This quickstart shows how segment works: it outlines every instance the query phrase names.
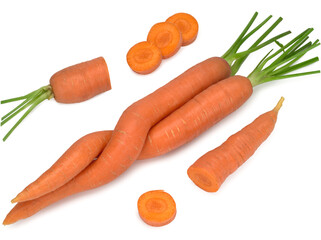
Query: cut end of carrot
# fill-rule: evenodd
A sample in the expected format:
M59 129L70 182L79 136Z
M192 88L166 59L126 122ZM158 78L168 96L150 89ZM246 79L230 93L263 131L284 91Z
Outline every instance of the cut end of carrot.
M15 203L19 201L19 197L17 196L11 200L11 203Z
M278 112L282 106L282 105L284 101L284 97L281 97L277 104L274 108L273 111L275 111L277 114Z
M161 50L162 55L164 59L168 58L172 56L177 53L180 48L182 44L182 36L179 30L173 23L167 22L161 22L154 25L153 25L149 32L147 37L147 41L151 43Z
M154 190L145 193L141 195L137 202L138 210L140 216L143 221L149 225L157 227L165 225L173 221L176 215L176 204L174 200L171 195L167 193L162 190Z
M190 44L195 41L196 38L198 33L198 23L196 19L191 15L186 13L177 13L168 18L166 21L172 23L178 28L181 33L182 37L182 46L185 46Z
M221 185L217 180L216 178L205 169L204 168L191 166L188 170L187 173L189 177L194 183L197 186L205 191L210 192L217 192Z
M162 55L161 51L157 47L150 43L146 41L144 41L134 45L128 52L127 55L127 62L130 68L135 72L141 74L147 74L152 72L158 68L158 67L161 63L162 59Z

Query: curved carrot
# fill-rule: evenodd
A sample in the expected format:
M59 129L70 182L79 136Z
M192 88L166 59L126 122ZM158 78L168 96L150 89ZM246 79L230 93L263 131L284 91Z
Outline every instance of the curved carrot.
M173 24L168 22L161 22L154 25L153 25L149 32L147 37L147 41L153 44L160 49L163 57L165 59L170 57L177 53L180 48L182 44L182 37L180 32L177 27Z
M152 44L146 41L135 44L128 52L127 55L127 62L130 68L135 72L141 74L147 74L153 72L161 64L162 58L162 54L159 48Z
M185 46L190 44L195 41L196 38L198 33L198 28L199 28L197 20L191 15L186 13L176 13L167 19L166 22L174 23L181 33L182 37L182 46Z
M212 57L194 66L173 80L167 85L164 86L162 92L167 92L169 101L168 106L169 110L165 113L168 114L185 103L187 101L197 94L201 92L209 86L214 83L229 76L230 74L230 68L226 61L222 58ZM74 161L77 161L72 157L63 157L65 155L78 154L73 152L79 149L75 147L71 147L57 163L33 183L32 183L12 200L14 202L24 201L36 198L58 188L75 176L89 164L97 154L96 152L90 156L85 155L82 160L77 158L78 168L72 171L68 170L64 171L67 166L73 165ZM99 151L107 141L108 137L102 132L98 136L92 135L86 136L82 139L78 140L82 143L88 142L92 145L98 144L97 141L100 141L102 145L97 146ZM161 112L158 104L161 103L161 100L157 101L152 106L150 102L146 104L154 108L151 112L156 116L157 113ZM138 118L136 123L139 124L140 119L144 119L141 112L129 113ZM115 130L118 135L122 135L125 137L129 134L128 131L120 130ZM110 152L106 155L101 155L100 158L110 159ZM173 92L176 88L181 88L181 93L179 94ZM117 143L124 144L124 140L117 139ZM81 148L82 148L84 144L75 144ZM115 177L118 173L114 172L111 175ZM60 175L59 171L64 172L64 175ZM147 113L149 112L144 108L143 111ZM139 150L138 146L135 150L135 152ZM126 165L122 164L124 170ZM51 181L50 185L46 184ZM174 84L174 88L170 86ZM174 105L176 107L169 108ZM128 110L124 113L127 114ZM128 123L124 128L128 126ZM143 139L138 139L142 141Z
M89 189L97 187L113 179L124 170L132 163L134 155L139 153L139 148L130 143L131 147L130 149L124 148L121 146L126 142L121 139L121 134L125 135L125 138L129 136L128 131L121 130L116 128L115 133L112 138L116 135L119 137L114 140L116 141L112 147L117 148L120 153L128 156L128 160L125 165L117 159L117 155L113 157L108 154L103 152L98 160L92 163L73 179L54 191L51 192L36 199L20 203L17 204L7 216L4 222L4 224L12 223L34 214L43 208L67 196ZM154 123L160 120L161 116L165 113L169 113L174 111L174 109L167 111L169 109L156 109L157 111L151 111L145 108L138 108L139 104L135 104L125 113L134 115L134 117L128 115L128 119L141 118L130 122L133 123L138 127L127 126L121 121L117 124L124 128L140 130L134 138L136 144L141 144L145 139L147 134L146 129L150 127ZM260 45L258 45L264 38L276 25L275 23L249 50L241 54L242 58L252 52L257 50L278 38L282 37L288 33L281 34L271 39ZM198 84L189 88L184 88L184 91L190 91L190 97L195 96L194 92L204 80L203 77L195 77L201 73L187 70L194 76L192 83L193 82L197 81ZM226 53L225 56L229 56L229 60L238 58L232 57L236 52L241 43L238 43L236 47ZM151 105L147 107L167 105L162 101L160 102L154 99L154 101L148 101ZM173 100L178 97L181 101L181 96L182 92L171 89L173 92ZM149 112L154 114L154 121L148 121L151 119L142 117ZM164 86L161 91L157 91L160 96L165 93L160 92L168 92L169 89ZM244 42L243 36L247 39L246 31L243 31L239 38ZM255 14L247 28L247 30L254 20L257 14ZM112 141L112 139L105 149L109 149ZM175 81L175 85L179 85L183 88L182 84L178 84L179 81ZM142 118L147 120L145 123L140 122ZM148 96L142 100L150 100ZM257 27L256 30L251 32L250 35L254 33L259 27ZM108 166L108 171L103 170ZM143 112L136 113L138 110ZM208 69L208 71L212 71L212 69ZM145 138L141 136L145 134ZM252 78L257 80L259 78ZM186 98L184 102L188 101ZM204 71L202 74L206 74ZM183 104L183 100L180 104ZM159 113L159 110L163 112ZM178 79L182 77L181 75Z
M166 192L162 190L155 190L144 193L140 196L137 203L138 211L140 216L143 221L149 225L157 227L166 225L173 221L176 215L176 204L174 200L171 195Z
M20 112L29 107L29 108L25 113L3 138L3 142L8 138L15 129L34 108L42 102L47 99L55 98L56 101L62 103L76 103L84 101L111 89L111 85L107 65L104 58L100 57L95 59L68 67L54 74L50 79L50 84L28 94L24 96L1 101L1 104L22 100L25 100L14 109L1 118L1 127Z
M274 109L261 115L248 125L238 132L231 136L220 146L208 152L201 157L193 164L189 168L187 172L190 179L200 188L208 192L216 192L227 177L231 174L247 160L252 156L257 149L268 137L272 132L275 126L279 109L281 108L284 98L282 97Z

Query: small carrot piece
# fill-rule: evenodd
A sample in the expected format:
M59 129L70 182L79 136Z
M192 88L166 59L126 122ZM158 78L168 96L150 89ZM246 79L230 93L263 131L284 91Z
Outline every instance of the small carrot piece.
M154 70L158 68L162 61L162 55L161 50L154 45L146 41L135 44L128 52L127 55L127 62L130 68L135 72L141 74L147 74L153 72Z
M7 114L1 118L1 126L5 124L19 113L25 109L28 108L28 109L12 128L8 132L3 139L4 142L18 126L28 115L34 108L47 99L49 100L53 98L60 103L78 103L89 99L99 94L111 89L110 79L107 65L103 57L99 57L94 59L71 66L61 70L52 75L50 79L50 84L28 94L23 96L4 100L0 102L3 104L23 100L23 102Z
M163 57L165 59L170 57L177 53L180 48L182 44L182 36L180 32L177 27L173 24L168 22L161 22L154 25L153 25L149 32L147 37L147 41L153 44L160 49Z
M268 137L272 132L276 124L278 112L282 105L284 98L282 97L274 109L261 115L248 125L238 132L231 136L221 145L213 150L208 152L201 157L193 164L189 168L187 172L190 179L200 188L208 192L216 192L220 187L227 177L235 171L247 160L253 155L258 148Z
M199 26L197 21L192 15L185 13L176 13L167 19L166 22L174 23L181 33L182 37L182 46L185 46L190 44L195 41L196 37L197 37L198 31Z
M150 191L143 194L139 197L137 204L139 215L143 221L149 225L157 227L166 225L173 221L176 215L176 204L174 200L171 195L166 192L162 190L153 190L155 191Z

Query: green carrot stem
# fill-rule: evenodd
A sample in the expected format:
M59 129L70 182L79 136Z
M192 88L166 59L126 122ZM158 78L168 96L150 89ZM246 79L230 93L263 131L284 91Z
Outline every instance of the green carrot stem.
M2 104L8 103L21 100L26 99L29 97L31 97L37 93L37 91L41 90L39 89L37 90L36 90L26 95L14 98L3 100L0 102Z
M24 114L17 122L9 131L5 136L3 139L3 141L6 141L7 139L12 133L19 125L30 113L32 110L42 102L47 99L49 99L53 97L52 92L48 91L46 91L37 98L30 107Z

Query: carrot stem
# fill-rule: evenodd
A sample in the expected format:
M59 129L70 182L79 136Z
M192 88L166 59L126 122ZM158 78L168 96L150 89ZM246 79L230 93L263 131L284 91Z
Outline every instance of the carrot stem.
M3 139L4 142L9 137L16 128L30 113L34 108L46 99L50 100L53 96L52 88L48 85L41 88L29 94L22 97L14 98L15 99L20 99L20 100L25 99L23 102L11 111L1 118L2 122L1 121L1 126L2 126L18 114L25 109L29 107L29 108L17 122L9 131L5 136ZM15 101L19 101L15 100L9 99L4 101L5 103Z
M254 43L250 48L245 51L241 52L237 52L244 42L251 36L266 24L272 17L272 15L269 16L258 25L251 31L247 34L246 34L254 22L258 14L257 11L251 19L245 28L242 32L237 39L222 57L231 65L231 69L232 71L231 75L235 75L243 63L250 54L262 48L291 33L290 31L285 32L278 35L268 40L263 43L261 43L269 33L275 29L279 23L283 20L281 17L276 20L272 25L272 26L265 31Z
M320 45L319 39L312 43L310 42L304 45L302 44L307 40L309 35L313 30L313 28L308 28L290 41L287 44L283 45L281 43L277 43L280 47L277 51L270 55L271 51L264 57L252 72L248 76L253 86L255 86L267 82L282 79L295 77L314 74L320 73L320 70L289 74L294 71L310 65L320 60L318 57L315 57L297 64L295 64L298 60L302 58L306 53ZM273 61L268 66L264 66L270 61Z
M40 90L38 89L26 95L14 98L3 100L0 102L0 104L3 104L12 102L21 100L26 99L29 97L33 96L37 91L38 91Z

